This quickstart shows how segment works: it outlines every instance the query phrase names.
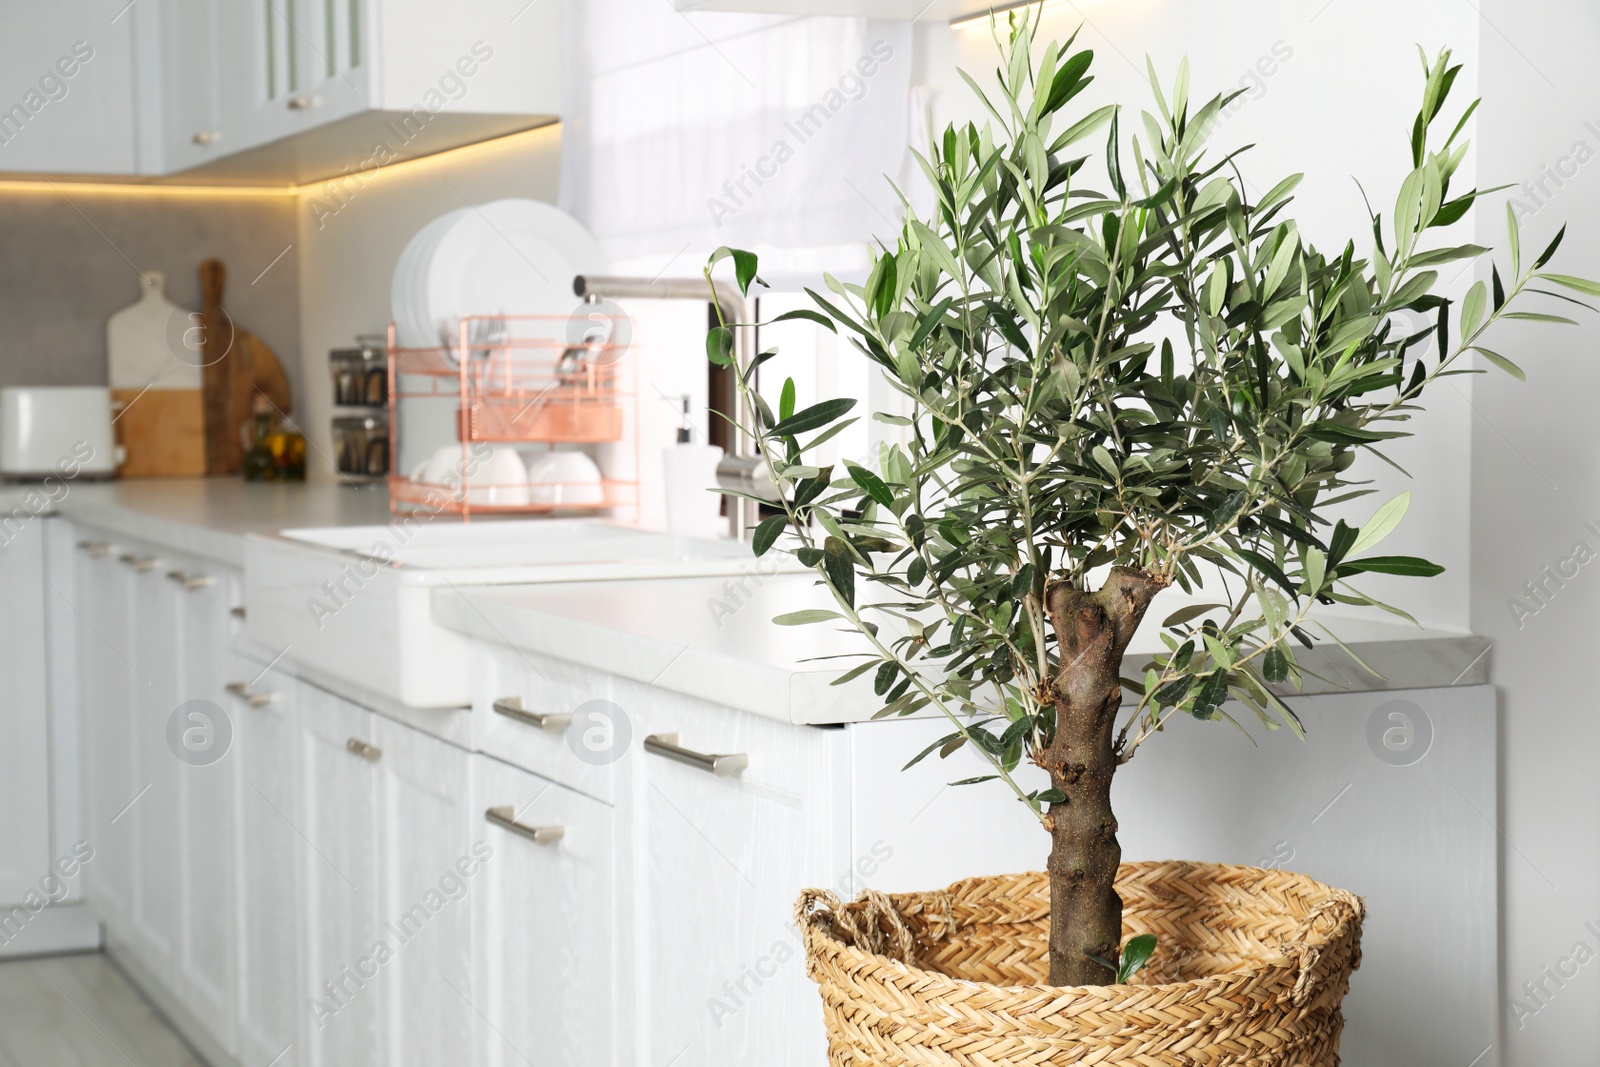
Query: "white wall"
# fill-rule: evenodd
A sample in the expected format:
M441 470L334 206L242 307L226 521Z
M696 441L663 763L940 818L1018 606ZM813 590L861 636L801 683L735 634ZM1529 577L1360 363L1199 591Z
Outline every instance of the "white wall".
M1242 88L1250 90L1214 134L1213 144L1224 152L1255 143L1241 163L1246 179L1258 194L1293 172L1306 174L1291 210L1309 239L1331 256L1353 237L1359 255L1371 252L1370 228L1356 178L1386 217L1409 166L1408 137L1423 84L1417 44L1431 53L1448 46L1465 66L1455 93L1461 107L1472 99L1478 66L1477 33L1468 8L1454 0L1424 0L1400 5L1377 0L1237 0L1224 4L1155 0L1095 1L1046 6L1040 40L1065 39L1082 23L1077 44L1095 50L1094 83L1080 99L1083 112L1113 101L1124 105L1123 136L1142 130L1139 111L1155 110L1145 64L1148 55L1168 92L1183 57L1191 61L1191 101ZM1374 596L1404 605L1425 624L1465 631L1468 621L1468 454L1470 404L1447 383L1429 397L1430 410L1410 423L1418 438L1393 446L1390 456L1414 476L1410 481L1375 459L1362 462L1379 490L1348 509L1352 521L1362 520L1392 495L1409 487L1413 492L1412 512L1385 549L1426 556L1448 568L1441 578L1368 582ZM991 87L997 52L986 25L952 31L942 21L919 29L913 83L934 88L934 130L950 122L985 121L988 115L956 73L958 66ZM1452 291L1464 294L1471 278L1453 279ZM1083 150L1097 160L1104 154L1103 141ZM1470 226L1462 224L1460 240L1470 240Z
M334 477L329 421L332 409L327 356L329 349L350 346L358 334L383 333L390 320L390 289L395 264L411 236L434 217L461 207L508 197L528 197L554 203L559 173L559 128L553 127L513 138L497 147L482 147L380 170L363 186L350 192L343 207L331 216L313 208L323 197L301 196L298 228L303 396L301 425L312 447L309 465L313 477ZM441 433L448 434L452 409L442 409Z
M1420 436L1394 452L1412 473L1413 509L1393 546L1444 562L1451 571L1430 583L1408 582L1394 597L1428 622L1469 628L1494 639L1493 676L1501 701L1501 806L1491 817L1501 835L1503 1043L1480 1062L1524 1065L1591 1061L1600 1047L1596 1024L1600 974L1600 960L1600 821L1594 755L1600 748L1600 726L1582 670L1600 623L1600 568L1581 561L1600 558L1600 452L1594 441L1594 396L1600 395L1599 322L1583 314L1582 329L1508 323L1489 343L1527 369L1526 384L1499 374L1443 382L1427 399L1431 410L1412 424ZM1052 7L1046 26L1062 37L1084 16L1082 42L1096 48L1099 98L1140 99L1144 53L1166 74L1183 54L1193 57L1195 88L1228 89L1280 40L1294 50L1218 135L1228 142L1260 141L1246 172L1269 181L1289 169L1308 172L1296 212L1312 238L1327 245L1364 227L1361 201L1347 175L1357 175L1385 212L1405 168L1404 125L1416 99L1419 74L1414 45L1451 47L1466 66L1457 95L1485 97L1475 124L1477 186L1545 184L1511 191L1533 213L1525 219L1524 248L1539 249L1567 222L1570 238L1554 269L1600 278L1600 255L1591 242L1600 219L1600 78L1591 57L1600 33L1600 9L1568 0L1485 0L1480 20L1469 5L1433 2L1398 5L1361 0L1193 5L1147 1ZM950 68L992 68L992 47L982 35L929 26L919 36L923 66L914 79L938 86L937 122L979 116ZM1479 243L1505 245L1503 198L1491 198L1469 227ZM1526 592L1530 581L1544 584L1537 600ZM1471 279L1454 279L1458 295Z
M1563 587L1543 575L1583 544L1600 552L1600 450L1595 441L1594 400L1600 393L1600 321L1580 311L1581 330L1516 323L1500 329L1491 345L1526 368L1526 384L1496 373L1473 383L1471 522L1474 630L1494 639L1492 676L1501 699L1503 937L1507 1062L1520 1065L1593 1062L1600 1051L1600 964L1561 964L1581 940L1591 954L1600 950L1600 861L1595 755L1600 749L1600 723L1585 672L1600 626L1600 569L1571 560ZM1544 185L1550 196L1513 193L1537 213L1526 219L1524 247L1541 248L1565 221L1569 239L1552 269L1599 278L1600 164L1575 165L1600 151L1600 74L1593 62L1593 43L1600 38L1600 8L1570 0L1488 0L1482 5L1483 95L1480 185L1537 181L1547 165L1575 176ZM1505 229L1503 209L1484 211L1482 231L1499 240ZM1526 595L1524 584L1544 581L1540 601ZM1537 999L1525 993L1524 982L1545 984ZM1543 969L1564 970L1576 976L1550 980ZM1513 613L1513 597L1529 610Z

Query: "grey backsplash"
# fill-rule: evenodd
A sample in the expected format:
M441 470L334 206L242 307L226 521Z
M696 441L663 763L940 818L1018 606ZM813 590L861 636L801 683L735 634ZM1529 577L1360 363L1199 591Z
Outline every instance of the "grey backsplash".
M106 323L109 315L139 298L139 270L156 269L165 272L167 298L182 307L198 307L197 266L205 258L220 258L229 270L223 305L238 324L259 336L278 354L293 384L297 410L304 410L299 353L298 258L294 247L296 198L263 196L135 195L78 191L63 181L58 192L0 191L0 385L106 384ZM288 253L261 274L286 247Z

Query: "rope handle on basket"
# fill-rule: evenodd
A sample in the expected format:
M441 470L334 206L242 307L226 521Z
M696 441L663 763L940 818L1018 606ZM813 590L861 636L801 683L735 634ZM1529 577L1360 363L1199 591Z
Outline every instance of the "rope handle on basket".
M864 889L853 903L847 905L832 891L824 889L807 889L802 892L795 906L795 924L803 932L825 920L841 939L864 951L908 962L912 960L914 939L908 924L888 896L878 890Z
M1322 947L1309 944L1316 931L1317 922L1332 913L1334 917L1329 932L1360 918L1364 913L1364 902L1358 897L1347 899L1335 897L1323 901L1310 910L1293 939L1284 943L1281 948L1285 955L1298 958L1298 969L1291 995L1292 1002L1297 1007L1303 1006L1313 993L1314 972L1323 952ZM1352 962L1352 969L1359 966L1359 948Z

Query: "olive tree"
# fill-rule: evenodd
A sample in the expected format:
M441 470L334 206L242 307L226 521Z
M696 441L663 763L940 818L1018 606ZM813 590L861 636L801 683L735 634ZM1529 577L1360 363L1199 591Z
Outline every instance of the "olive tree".
M1481 246L1429 241L1468 215L1484 192L1456 188L1470 106L1450 120L1445 107L1458 72L1447 51L1423 65L1422 107L1409 131L1409 172L1388 215L1370 211L1371 229L1328 254L1312 246L1289 213L1297 175L1253 196L1233 153L1213 153L1206 138L1233 95L1191 102L1186 63L1167 90L1150 71L1156 106L1127 137L1120 108L1070 109L1091 80L1092 52L1052 43L1035 52L1030 18L1012 15L994 99L968 78L990 115L986 126L949 127L920 161L937 206L875 249L865 285L828 281L809 309L788 313L839 332L903 394L909 415L873 414L903 429L872 465L819 466L809 460L853 419L854 398L831 399L796 412L791 380L774 407L753 387L766 350L733 367L782 509L756 528L753 551L792 550L830 592L833 606L777 618L776 623L841 626L862 636L862 657L839 682L870 672L885 715L944 715L950 732L915 759L975 749L992 779L1010 790L1049 835L1050 979L1056 985L1106 984L1121 979L1121 902L1113 885L1120 858L1112 777L1174 714L1237 724L1244 708L1267 730L1302 726L1283 696L1302 682L1301 649L1338 638L1319 623L1315 605L1362 605L1407 615L1361 588L1368 574L1432 576L1442 569L1423 559L1372 551L1403 517L1409 493L1382 504L1359 528L1335 517L1340 505L1373 490L1351 470L1361 452L1384 454L1433 382L1474 370L1470 356L1522 377L1484 338L1500 319L1572 320L1521 309L1533 293L1574 303L1600 294L1592 281L1544 272L1559 243L1526 257L1511 219L1504 276ZM1202 597L1160 622L1161 651L1136 664L1123 656L1155 599L1171 585ZM741 290L759 282L753 254L722 248L705 269L729 259ZM1459 302L1440 294L1445 266L1481 274ZM733 322L707 337L711 360L734 364ZM1015 773L1024 759L1048 772L1049 788L1028 790Z

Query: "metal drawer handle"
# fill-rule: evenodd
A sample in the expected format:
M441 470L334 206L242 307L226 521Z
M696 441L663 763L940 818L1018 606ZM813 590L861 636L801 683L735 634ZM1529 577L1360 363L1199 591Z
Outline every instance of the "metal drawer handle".
M230 615L236 618L243 619L246 617L246 607L243 605L238 605L230 608Z
M529 827L514 820L515 810L510 804L488 808L485 813L486 820L511 832L529 839L540 845L554 844L564 838L565 830L562 826Z
M197 132L192 135L192 142L197 145L207 146L217 142L220 138L220 132L209 130L203 130Z
M317 106L321 101L317 98L307 94L299 94L290 98L286 102L288 108L292 110L307 110Z
M192 591L214 585L216 580L213 576L205 575L188 575L180 571L171 571L167 573L166 578L182 585L185 590Z
M382 749L355 738L350 738L347 742L346 746L348 750L369 762L376 762L382 758Z
M154 557L140 557L130 554L124 554L118 557L120 562L131 567L138 573L143 573L162 567L164 562Z
M572 715L563 713L542 713L525 710L521 697L506 697L494 701L493 710L498 714L552 733L559 733L566 730L572 719Z
M226 691L244 701L252 708L259 708L273 702L276 698L276 694L269 692L251 692L245 682L232 682L225 686Z
M114 546L104 542L96 542L82 541L76 546L93 558L101 558L114 550Z
M679 743L679 735L674 733L648 735L644 741L644 749L648 752L709 772L719 777L730 777L738 775L748 767L749 757L744 754L705 754L681 747Z

